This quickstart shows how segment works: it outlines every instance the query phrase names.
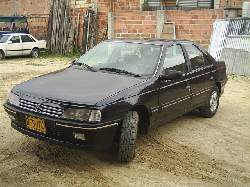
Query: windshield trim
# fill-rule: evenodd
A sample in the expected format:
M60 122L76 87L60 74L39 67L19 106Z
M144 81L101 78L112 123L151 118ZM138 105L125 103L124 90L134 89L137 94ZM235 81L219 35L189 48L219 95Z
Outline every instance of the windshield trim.
M164 49L164 43L161 48L161 50L159 58L158 63L155 69L155 72L154 72L152 77L156 77L156 75L158 71L159 67L161 63L162 58Z

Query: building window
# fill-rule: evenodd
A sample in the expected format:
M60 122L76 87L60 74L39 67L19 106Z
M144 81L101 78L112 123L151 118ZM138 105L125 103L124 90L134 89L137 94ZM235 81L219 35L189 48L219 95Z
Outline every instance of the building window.
M166 10L170 9L187 8L213 8L213 0L144 0L143 7L144 10Z

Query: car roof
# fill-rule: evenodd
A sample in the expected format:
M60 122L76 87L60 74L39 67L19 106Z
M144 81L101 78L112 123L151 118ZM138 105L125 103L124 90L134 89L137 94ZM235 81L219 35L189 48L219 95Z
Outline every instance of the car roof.
M193 41L187 40L174 39L174 40L158 39L141 40L137 39L109 39L111 40L107 40L105 41L117 42L121 42L134 43L149 44L158 45L162 45L166 43L170 44L177 43L194 43Z
M1 35L5 35L14 36L19 35L29 35L31 34L21 33L6 33Z

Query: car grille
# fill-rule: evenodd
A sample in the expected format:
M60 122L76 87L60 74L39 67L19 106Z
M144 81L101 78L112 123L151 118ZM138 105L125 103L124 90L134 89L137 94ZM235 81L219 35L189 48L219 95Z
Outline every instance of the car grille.
M37 113L49 116L56 117L60 117L63 113L63 109L60 107L51 106L47 104L41 104L34 102L30 101L20 98L20 107L23 109Z

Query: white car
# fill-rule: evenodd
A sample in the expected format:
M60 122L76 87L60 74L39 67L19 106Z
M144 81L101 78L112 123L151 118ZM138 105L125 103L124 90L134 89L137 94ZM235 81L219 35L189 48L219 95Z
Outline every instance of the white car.
M29 34L15 33L10 33L8 34L1 34L0 37L0 59L2 59L6 57L7 56L14 56L29 55L34 58L36 58L38 57L40 52L46 49L46 41L44 40L39 41Z

